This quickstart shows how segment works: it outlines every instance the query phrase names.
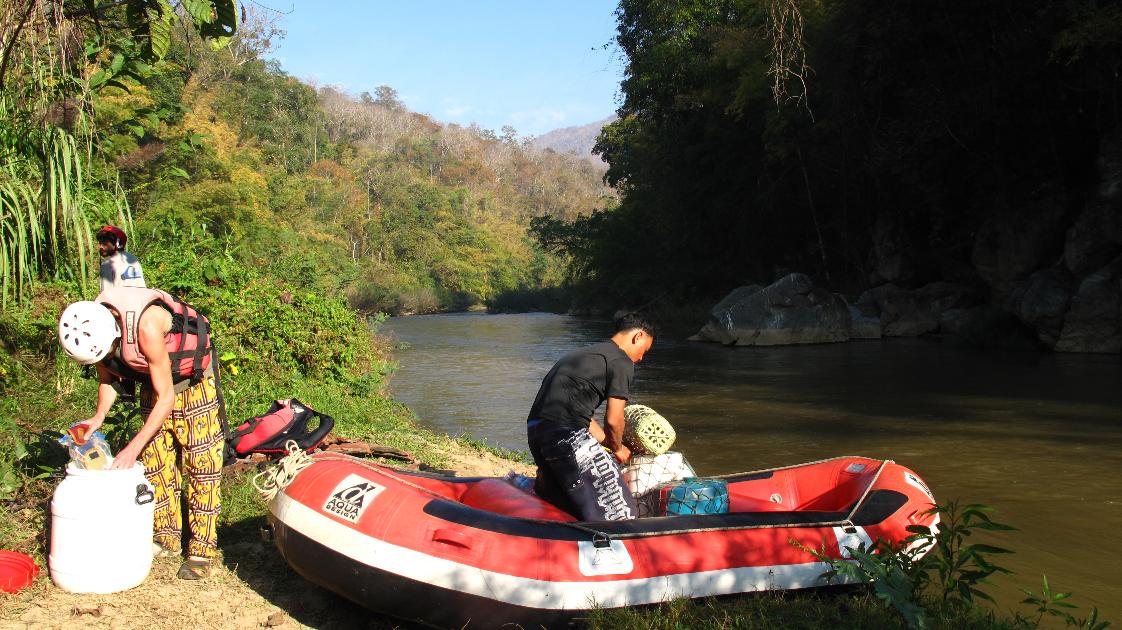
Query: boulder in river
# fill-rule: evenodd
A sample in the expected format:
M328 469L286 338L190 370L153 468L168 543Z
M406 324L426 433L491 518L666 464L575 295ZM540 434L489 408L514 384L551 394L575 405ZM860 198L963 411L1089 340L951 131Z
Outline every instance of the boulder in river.
M852 321L848 305L841 297L815 285L809 277L800 273L791 273L767 287L753 285L737 288L711 309L709 321L691 340L718 342L727 345L760 346L839 342L848 340Z

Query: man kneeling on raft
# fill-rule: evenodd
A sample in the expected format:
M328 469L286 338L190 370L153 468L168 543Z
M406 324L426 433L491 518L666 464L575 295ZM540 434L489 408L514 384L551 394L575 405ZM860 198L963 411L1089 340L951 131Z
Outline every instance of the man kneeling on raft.
M625 483L620 466L630 461L631 451L623 443L624 409L630 396L635 364L640 362L653 343L655 331L652 323L636 313L627 313L615 319L615 333L610 339L572 352L559 359L543 380L527 420L528 444L538 470L534 490L540 497L584 521L631 519L637 516L636 502ZM592 418L594 412L607 399L603 430Z

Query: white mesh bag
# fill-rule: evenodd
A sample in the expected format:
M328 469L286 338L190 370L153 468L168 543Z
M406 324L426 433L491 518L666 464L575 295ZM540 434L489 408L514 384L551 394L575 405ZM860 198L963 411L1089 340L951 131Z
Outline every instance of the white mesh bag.
M695 477L696 473L681 453L672 451L657 455L635 455L623 470L624 478L629 489L636 498L640 517L661 515L660 496L660 488L689 477Z

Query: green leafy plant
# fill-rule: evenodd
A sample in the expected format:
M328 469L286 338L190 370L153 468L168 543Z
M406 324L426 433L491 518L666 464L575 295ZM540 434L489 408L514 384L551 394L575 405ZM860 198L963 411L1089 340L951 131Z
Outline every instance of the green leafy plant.
M245 361L245 357L232 352L227 351L222 353L219 357L222 367L222 369L235 376L239 373Z
M968 539L978 531L1016 531L1013 527L994 521L989 515L993 508L980 504L961 505L957 499L935 507L925 513L940 516L937 528L925 526L911 526L907 528L912 534L906 542L931 551L915 564L915 573L921 590L930 583L942 605L972 604L976 598L993 601L992 597L980 589L978 585L989 584L989 577L997 573L1011 573L991 560L992 555L1013 553L1007 549L983 543L968 543Z
M119 401L111 414L107 416L106 420L101 429L112 452L116 453L126 446L139 429L144 419L137 402L129 401Z
M922 630L928 627L926 611L917 601L916 592L918 587L917 572L911 554L907 552L904 545L895 546L879 538L867 550L863 542L858 548L848 548L849 561L839 561L816 554L820 559L829 563L834 569L825 576L846 578L848 582L871 582L876 597L899 612L909 627Z
M26 458L28 453L25 445L14 426L6 422L1 429L3 441L10 450L6 452L6 456L0 459L0 500L9 500L22 488L23 480L19 474L18 467L20 461Z
M1087 618L1080 619L1073 617L1072 622L1068 624L1084 630L1104 630L1112 624L1107 621L1098 621L1099 612L1097 607L1092 607Z
M909 526L910 536L896 544L879 539L867 547L863 544L856 548L846 548L846 558L838 559L826 555L825 550L812 550L792 540L795 544L832 568L821 577L828 580L840 577L852 582L871 584L877 597L889 606L898 611L910 628L927 628L927 613L921 602L922 595L932 592L939 605L967 608L977 599L992 601L992 597L979 588L995 573L1010 573L990 560L990 555L1011 553L1008 549L981 543L967 544L966 540L978 530L1010 531L1015 528L996 522L987 515L993 508L979 504L961 505L955 500L942 505L934 506L923 514L939 517L938 526Z
M8 96L0 93L0 168L0 300L5 302L12 296L22 296L33 280L44 273L72 273L77 277L85 277L87 253L91 251L89 227L84 210L85 192L88 177L84 169L83 157L89 147L82 139L60 128L30 125ZM72 248L76 256L67 256Z
M1038 628L1046 616L1063 620L1067 626L1088 630L1103 630L1111 625L1110 622L1098 620L1099 612L1097 607L1092 607L1087 618L1081 619L1076 618L1072 612L1079 607L1067 601L1073 594L1069 592L1053 592L1045 574L1042 578L1042 588L1039 594L1026 589L1021 589L1027 596L1021 603L1034 606L1037 614L1034 624Z
M47 432L33 433L30 437L35 439L26 440L21 435L21 429L8 417L0 421L0 487L0 501L10 500L17 496L27 479L43 479L57 472L60 454L62 450L57 443L58 434Z
M1075 605L1065 601L1073 595L1069 592L1052 592L1046 576L1044 574L1042 590L1039 595L1026 589L1021 589L1027 596L1022 602L1036 607L1037 616L1035 622L1038 627L1045 615L1064 619L1070 626L1075 620L1067 610L1076 609Z

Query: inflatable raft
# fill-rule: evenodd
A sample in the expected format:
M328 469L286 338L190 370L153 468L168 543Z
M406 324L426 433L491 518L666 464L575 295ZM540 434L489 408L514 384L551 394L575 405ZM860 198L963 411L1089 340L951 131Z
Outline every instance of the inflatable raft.
M498 478L457 478L395 469L340 455L320 454L269 502L271 535L282 556L302 576L367 608L397 617L440 627L494 627L512 623L527 627L557 627L591 609L651 604L679 597L700 597L826 586L820 576L830 568L791 541L842 559L848 550L878 539L902 541L909 525L935 526L935 517L925 513L935 500L924 482L910 470L888 460L848 457L722 477L727 482L730 511L724 514L653 517L626 521L578 522L566 513Z

